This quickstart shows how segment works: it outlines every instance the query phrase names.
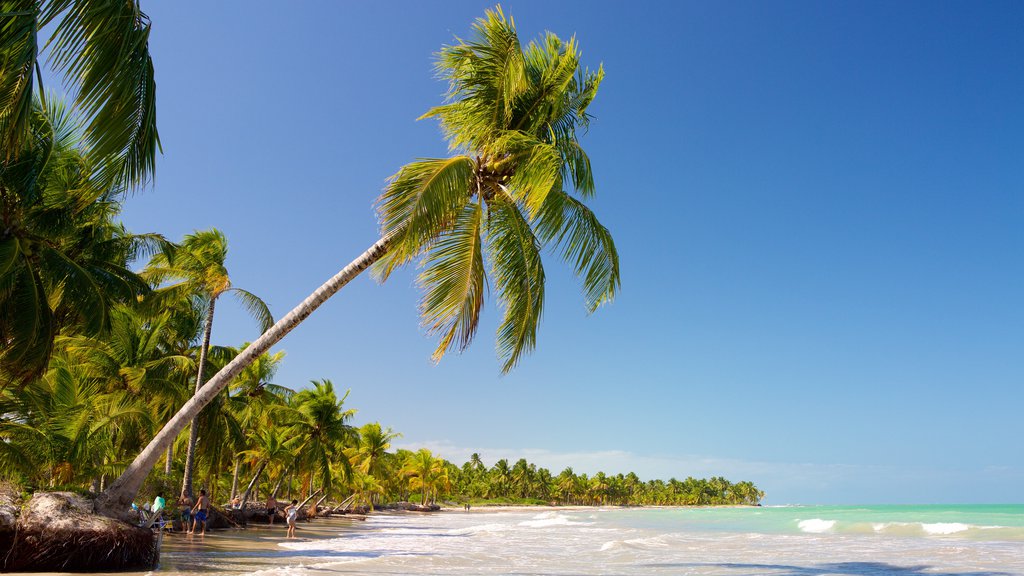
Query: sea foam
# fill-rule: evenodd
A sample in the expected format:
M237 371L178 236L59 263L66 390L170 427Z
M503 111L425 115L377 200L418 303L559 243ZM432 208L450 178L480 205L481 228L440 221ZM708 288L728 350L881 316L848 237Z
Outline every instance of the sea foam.
M972 526L962 523L922 523L922 528L927 534L934 535L948 535L969 530Z
M798 528L802 531L808 533L823 533L831 531L835 527L836 521L832 520L817 519L802 520L798 522Z

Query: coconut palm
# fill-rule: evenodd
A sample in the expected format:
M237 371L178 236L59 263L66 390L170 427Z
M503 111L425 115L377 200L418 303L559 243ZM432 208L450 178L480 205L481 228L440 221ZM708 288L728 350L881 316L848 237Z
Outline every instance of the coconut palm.
M390 447L390 441L402 434L393 432L390 428L383 429L379 423L367 423L358 429L358 437L355 446L344 451L355 469L362 473L377 477L383 477L386 467L385 455Z
M45 107L39 102L33 107L30 128L33 136L16 158L0 157L0 387L13 380L22 383L44 372L57 334L73 332L97 335L109 329L109 309L119 302L132 302L149 288L127 265L142 249L153 248L161 239L155 235L134 236L113 221L120 208L117 199L121 189L99 186L93 176L101 160L83 139L81 128L61 101L52 98Z
M313 381L313 388L299 391L292 396L293 417L285 416L290 435L295 439L295 449L301 465L309 474L311 481L316 481L325 492L329 493L333 485L334 472L340 469L347 473L351 467L343 452L347 442L355 441L355 429L348 424L356 410L343 408L349 392L348 390L339 400L329 379Z
M270 348L330 297L374 262L378 278L385 279L399 266L422 256L424 268L418 280L425 293L419 307L426 330L440 337L435 359L451 348L464 349L475 335L483 300L487 260L504 314L497 336L499 354L505 373L517 364L523 353L533 349L544 300L544 272L540 254L545 245L560 254L580 277L588 309L593 310L612 299L619 285L618 257L610 234L582 201L592 196L595 188L588 158L576 138L577 129L586 129L590 119L587 111L604 74L581 69L575 39L564 42L551 33L523 49L511 20L499 10L492 10L474 24L474 38L442 49L437 68L449 82L449 102L425 114L439 119L454 154L451 158L420 160L406 166L393 176L378 202L382 238L297 306L210 381L153 440L101 499L103 509L115 512L129 502L161 452L187 421L247 364Z
M6 161L19 158L33 138L33 98L44 98L39 59L41 30L53 31L46 45L50 66L63 73L65 82L77 95L74 105L88 116L85 135L96 156L105 159L98 172L104 183L132 187L145 183L154 171L156 154L160 146L156 125L154 68L148 47L150 21L136 0L111 1L99 0L4 0L0 5L3 20L0 24L0 148Z
M59 350L55 355L53 363L45 375L22 387L12 387L0 394L0 408L5 412L0 421L0 467L6 478L20 478L35 486L61 487L92 480L97 488L101 485L101 478L115 468L118 460L136 446L132 444L140 435L149 433L151 424L149 407L134 394L126 390L106 390L106 383L90 376L88 368Z
M401 473L408 479L410 491L419 491L421 495L421 503L425 505L432 500L432 496L436 499L438 491L447 484L447 475L444 464L444 460L433 456L429 450L423 448L409 455L404 464Z
M208 355L217 299L226 294L233 295L257 321L264 332L273 324L272 316L266 304L254 294L243 289L232 286L225 264L228 250L226 237L218 230L212 229L207 231L198 231L185 237L181 244L154 255L143 274L145 278L155 285L171 284L162 287L154 299L158 302L166 299L175 300L190 297L203 303L206 309L203 334L194 389L199 390L204 382L206 359ZM192 419L186 453L182 490L191 496L196 446L199 432Z

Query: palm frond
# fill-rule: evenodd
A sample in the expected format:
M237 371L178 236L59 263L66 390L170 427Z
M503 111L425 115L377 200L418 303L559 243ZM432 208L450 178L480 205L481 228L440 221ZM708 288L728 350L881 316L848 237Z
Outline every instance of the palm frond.
M517 99L528 87L522 48L511 17L507 19L499 6L473 24L473 39L442 48L438 56L437 71L439 76L449 81L448 104L433 108L420 118L439 117L452 149L463 147L477 148L493 136L494 131L510 126Z
M591 210L581 202L560 190L555 190L549 194L536 222L538 235L545 244L553 243L566 262L573 266L574 272L581 281L588 311L593 311L601 305L612 300L620 285L620 280L618 256L611 234L598 220Z
M515 367L523 353L532 350L536 342L536 331L542 314L545 276L540 255L541 246L527 222L514 203L498 201L489 204L490 211L487 227L488 253L499 298L504 307L503 320L497 331L497 349L499 357L503 362L502 371L506 373Z
M62 14L50 42L55 66L64 72L66 78L79 84L77 102L91 119L85 131L96 155L109 160L99 171L103 181L133 187L144 185L152 177L160 144L156 123L154 67L149 52L150 21L136 0L102 2L73 2L63 0L51 2L43 16L44 23L55 20Z
M0 370L14 380L26 381L44 370L51 353L56 329L52 311L47 301L45 288L30 261L22 258L22 263L9 272L2 287L8 295L0 300L0 339L7 344L0 349Z
M483 301L486 276L482 252L482 240L483 210L479 203L473 202L466 205L451 231L443 235L427 254L424 268L417 281L425 293L420 302L420 309L423 324L429 335L439 334L441 338L433 356L437 362L453 344L461 351L467 347L475 334Z
M458 156L448 159L424 159L408 164L392 177L377 203L377 211L383 236L393 235L392 246L374 267L374 273L381 280L386 279L396 267L409 261L417 256L427 247L454 221L468 200L473 167L471 159L465 156Z
M230 288L229 290L242 305L246 310L257 322L260 328L261 333L265 332L273 326L274 320L269 308L265 302L254 294L241 288Z
M5 0L0 6L0 71L0 147L4 152L4 160L10 160L24 149L30 138L29 126L32 119L34 74L37 66L38 46L37 42L38 16L37 2L33 0Z
M87 332L95 334L105 329L108 323L106 298L95 277L60 250L46 247L40 249L40 258L58 281L59 299L53 298L60 303L55 308L60 307L77 314L82 321L82 325Z

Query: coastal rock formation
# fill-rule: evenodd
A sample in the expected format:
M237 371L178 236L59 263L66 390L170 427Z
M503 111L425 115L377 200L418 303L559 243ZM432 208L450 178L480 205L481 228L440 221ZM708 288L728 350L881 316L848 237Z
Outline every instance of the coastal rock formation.
M73 493L58 492L54 493L36 493L16 520L14 531L0 534L0 570L7 572L82 572L140 570L152 568L158 560L158 551L153 531L95 514L95 506L93 501Z

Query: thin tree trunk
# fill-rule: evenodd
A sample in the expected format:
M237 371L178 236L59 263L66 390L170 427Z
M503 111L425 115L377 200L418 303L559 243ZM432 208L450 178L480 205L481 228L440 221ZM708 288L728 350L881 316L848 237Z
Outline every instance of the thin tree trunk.
M240 459L236 457L234 463L233 476L232 480L231 495L232 502L237 495L239 474L240 464L241 464Z
M359 493L354 493L340 503L337 508L340 508L344 510L348 510L353 502L357 499Z
M150 471L162 453L184 427L243 369L278 342L322 304L386 253L393 237L389 235L381 239L315 291L223 368L191 399L180 410L157 434L122 474L98 497L97 510L108 516L123 516Z
M196 446L198 438L198 428L194 420L201 410L201 407L189 421L189 436L184 467L182 491L193 498L193 490L192 481ZM204 333L198 365L194 397L203 386L204 369L210 343L216 299L211 296L205 321Z
M173 442L167 447L166 454L165 471L165 475L169 476L172 472L173 458Z
M240 508L244 508L250 496L252 490L258 481L259 478L262 474L269 461L265 460L260 463L255 474L249 483L242 497L241 501Z
M322 491L321 490L317 490L311 494L304 500L298 505L298 508L302 508L313 498L318 494Z
M281 487L291 470L292 465L289 465L280 475L270 494L272 497L276 498Z

